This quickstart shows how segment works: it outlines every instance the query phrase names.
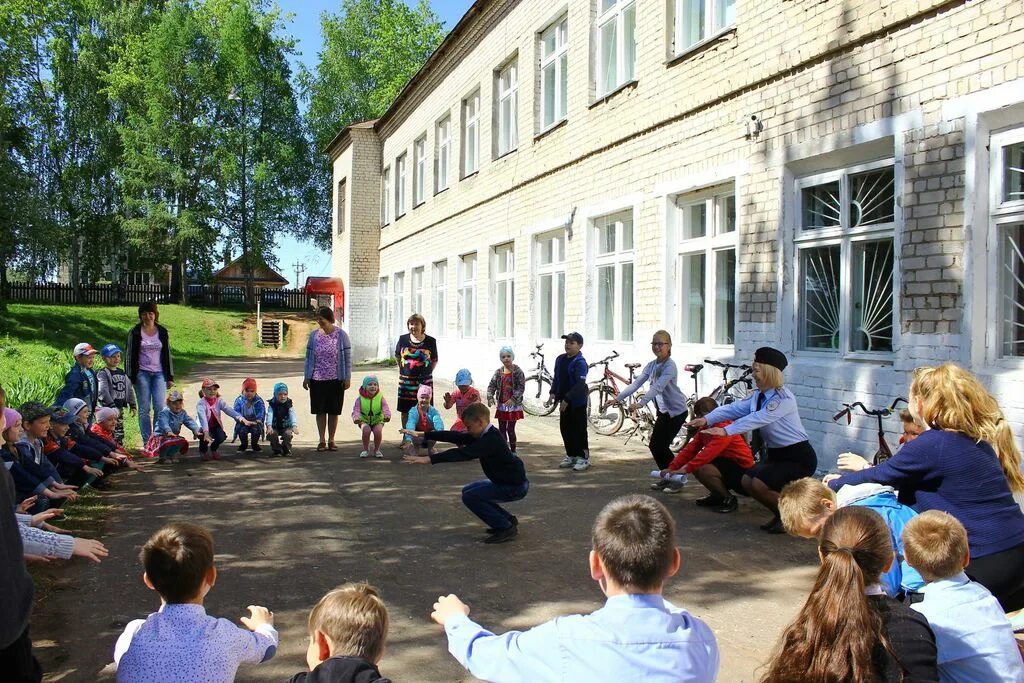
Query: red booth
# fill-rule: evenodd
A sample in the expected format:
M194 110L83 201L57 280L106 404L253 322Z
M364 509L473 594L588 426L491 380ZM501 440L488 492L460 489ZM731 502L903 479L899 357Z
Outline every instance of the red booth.
M306 279L305 292L316 308L327 306L335 312L336 319L339 324L344 321L344 305L345 299L343 282L340 278L311 276Z

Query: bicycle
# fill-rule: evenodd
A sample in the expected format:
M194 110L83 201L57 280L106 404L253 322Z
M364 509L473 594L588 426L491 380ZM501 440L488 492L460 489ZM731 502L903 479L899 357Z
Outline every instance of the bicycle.
M641 363L629 363L625 365L629 372L628 379L614 372L609 369L610 362L619 356L618 351L613 351L612 355L588 365L589 369L603 364L602 379L589 383L587 411L588 422L595 432L604 435L613 435L621 429L628 413L631 418L634 414L639 416L633 420L636 424L632 430L629 438L639 430L643 421L639 414L646 411L653 429L653 418L648 408L639 405L639 401L645 393L639 391L630 396L623 405L613 402L622 389L617 382L624 382L627 386L635 380L637 368L641 367Z
M684 371L690 373L694 383L694 392L687 400L687 408L688 414L693 420L693 407L699 397L698 376L706 365L722 368L722 381L709 393L709 397L715 400L718 405L728 405L746 397L753 390L752 370L751 366L744 364L731 364L705 358L704 364L689 364L684 366ZM671 450L678 451L687 444L696 432L691 430L684 426L677 435L670 446ZM736 378L729 378L729 372L733 370L742 370L740 376Z
M885 438L885 432L883 424L883 419L893 414L897 406L901 402L907 405L907 399L898 396L888 408L869 409L860 401L848 404L844 403L844 409L835 414L832 418L835 423L845 415L849 426L852 422L852 414L858 407L865 416L871 416L877 418L878 432L878 449L872 457L871 462L876 466L892 457L892 452Z
M526 412L534 416L548 416L555 410L555 402L547 403L553 383L553 377L547 368L544 360L545 356L542 352L543 344L537 344L535 351L530 353L530 357L539 359L536 367L531 375L525 379L525 388L523 398L523 405Z

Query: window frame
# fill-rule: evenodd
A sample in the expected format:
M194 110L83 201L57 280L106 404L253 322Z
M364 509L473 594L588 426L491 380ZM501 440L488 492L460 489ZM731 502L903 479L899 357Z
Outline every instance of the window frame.
M458 290L459 294L458 327L460 338L477 338L479 326L478 314L478 300L477 279L479 267L478 251L471 251L458 256ZM467 277L466 273L467 259L471 259L473 264L472 277ZM467 325L467 308L470 314L471 325ZM470 300L467 305L466 298L468 294Z
M446 258L431 263L431 284L433 291L431 316L442 333L447 330L447 275L448 259Z
M412 269L411 287L412 287L411 307L413 313L418 313L423 315L424 311L423 306L423 295L425 288L425 266L419 266Z
M599 4L604 0L598 0L598 16L594 23L594 28L596 47L595 92L599 100L612 94L627 85L637 80L636 67L636 24L637 0L616 0L613 6L601 13ZM615 60L616 76L614 84L604 88L607 77L605 70L605 39L603 30L610 22L614 22L615 30L615 45L616 51ZM626 64L627 41L623 39L625 35L626 15L631 9L633 16L633 32L632 41L633 51L633 64ZM630 77L625 77L628 71Z
M539 133L545 133L568 119L568 98L567 94L568 84L568 52L569 48L568 17L566 12L538 33L538 42L539 64L538 68L539 88L539 108L538 129ZM546 115L547 90L545 74L549 67L554 71L554 85L555 91L553 101L555 110L552 114L550 123L545 123ZM554 48L550 54L545 55L546 36L550 33L554 33ZM566 78L566 86L561 85L563 74Z
M490 273L491 301L489 306L491 313L492 336L496 339L512 339L515 335L515 245L514 240L495 245L490 250L491 264ZM506 284L505 291L505 321L500 321L498 314L498 290L501 283ZM505 273L500 272L499 264L504 256L508 268ZM504 322L505 334L499 332L500 322Z
M683 41L683 35L686 24L684 20L687 0L673 0L672 53L674 58L691 52L712 41L723 34L735 29L737 25L736 15L737 9L735 0L732 3L733 22L725 24L718 15L718 6L721 0L701 0L705 14L709 19L705 24L704 34L697 40L684 46Z
M380 219L382 228L390 224L391 220L390 210L391 208L391 189L390 174L391 168L389 164L382 170L381 179L381 215Z
M533 241L534 247L534 290L537 301L535 320L535 336L542 339L551 340L557 339L566 328L566 310L567 232L563 227L535 235ZM543 289L541 285L542 279L547 276L552 277L550 336L544 335L543 302L541 298ZM544 263L542 257L545 242L553 239L558 246L557 255L553 255L551 263ZM561 283L561 309L558 305L559 296L558 291L559 275Z
M500 158L518 150L518 85L519 79L518 54L496 70L494 76L494 114L496 135L494 137L494 159ZM505 74L509 74L507 89L503 84ZM503 149L503 140L507 135L508 147ZM505 103L507 99L509 103L506 120ZM508 131L503 130L507 125Z
M396 221L402 217L407 213L407 194L406 190L407 166L407 152L404 151L396 157L395 164L395 219Z
M1006 264L1002 238L1007 229L1019 225L1024 225L1024 196L1015 200L1003 200L1002 196L1005 186L1003 174L1004 170L1005 149L1012 145L1024 143L1024 124L991 133L989 141L990 154L987 247L990 274L987 289L990 293L987 319L999 321L992 333L995 339L986 339L986 346L989 350L989 362L1007 367L1018 368L1024 367L1024 349L1017 355L1004 353L1006 338L1004 300L1008 296L1005 290ZM1024 306L1024 300L1013 300L1015 306ZM1018 250L1024 251L1024 245L1017 245ZM1019 337L1024 341L1024 332Z
M426 144L427 136L425 132L413 142L413 209L419 206L426 202Z
M480 105L481 95L479 87L462 100L461 110L462 114L460 165L461 178L467 178L480 171ZM474 140L473 150L475 153L472 166L470 165L468 140Z
M595 330L595 340L602 342L634 343L636 336L636 325L632 323L629 338L624 338L622 322L625 318L622 308L624 290L623 286L622 267L628 263L631 267L631 287L629 293L633 318L636 314L636 283L637 230L634 208L624 209L591 217L589 228L594 241L593 276L593 316L598 317L600 303L599 298L600 288L599 273L602 268L613 267L615 276L612 317L613 333L611 338L602 338L599 321ZM600 253L600 223L608 219L629 216L631 237L631 245L627 250L624 246L624 231L616 228L615 250L604 254Z
M392 285L392 290L393 318L392 323L394 327L393 333L398 336L407 332L405 322L408 317L405 310L405 271L398 271L393 274L391 279Z
M345 217L345 213L347 201L347 178L342 178L337 182L336 187L335 207L336 213L336 234L340 236L344 234L346 226Z
M435 149L434 172L434 195L448 189L450 182L451 158L451 116L449 112L435 123ZM444 174L441 173L442 161L443 159ZM442 131L446 132L442 136Z
M390 281L388 276L380 276L378 279L378 297L380 300L380 308L378 318L378 322L379 328L386 338L390 338L392 321L392 316L391 311L392 301L390 293Z
M795 345L799 353L846 359L856 359L891 361L897 354L900 317L899 273L902 260L897 239L901 222L899 206L900 190L899 175L894 156L890 156L822 172L803 175L795 179L794 188L796 224L793 239ZM892 277L892 351L851 350L854 261L852 255L854 247L887 239L891 241L893 262ZM803 282L802 251L810 249L838 246L840 250L838 294L839 302L838 318L839 324L837 347L833 349L807 347L803 338ZM855 175L891 167L893 174L893 217L891 222L850 228L850 178ZM806 230L803 225L803 189L821 185L830 182L839 182L840 212L839 225Z

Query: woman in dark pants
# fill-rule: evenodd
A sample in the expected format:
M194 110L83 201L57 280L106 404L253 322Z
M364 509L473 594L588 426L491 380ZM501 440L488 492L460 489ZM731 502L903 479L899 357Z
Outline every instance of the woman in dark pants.
M420 313L414 313L407 320L408 334L401 335L396 344L395 355L399 371L398 409L402 416L402 425L406 424L409 411L417 404L417 392L421 385L432 387L432 374L438 363L438 350L435 338L425 333L426 321Z
M303 388L310 392L311 413L315 415L319 436L317 451L336 451L335 437L345 391L350 387L351 375L351 344L347 333L335 324L335 313L328 307L320 307L317 312L317 322L320 328L311 333L306 348Z
M705 416L691 421L688 426L697 428L727 420L734 420L726 428L712 427L703 431L706 436L734 435L753 431L751 447L754 452L762 451L761 461L743 475L742 484L745 492L771 511L774 518L761 526L762 530L775 534L785 533L778 511L777 503L780 490L790 481L814 475L817 467L817 458L801 422L795 397L783 385L783 371L789 362L782 352L770 347L761 347L755 352L752 368L757 389L743 400L720 407Z
M656 358L646 366L629 386L625 387L604 409L613 403L621 404L644 384L649 382L649 389L637 403L642 408L653 401L657 415L649 445L649 449L657 464L659 470L665 470L674 458L670 448L671 442L679 432L687 417L686 400L677 384L678 369L671 355L671 336L666 330L659 330L652 335L651 348ZM668 487L681 488L681 485L665 479L660 479L651 486L656 490Z

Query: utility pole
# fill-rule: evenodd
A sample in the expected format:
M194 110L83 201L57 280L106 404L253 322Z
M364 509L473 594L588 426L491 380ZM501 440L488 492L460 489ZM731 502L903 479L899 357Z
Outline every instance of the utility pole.
M295 288L301 288L301 276L306 270L306 265L303 263L297 261L291 265L295 271Z

